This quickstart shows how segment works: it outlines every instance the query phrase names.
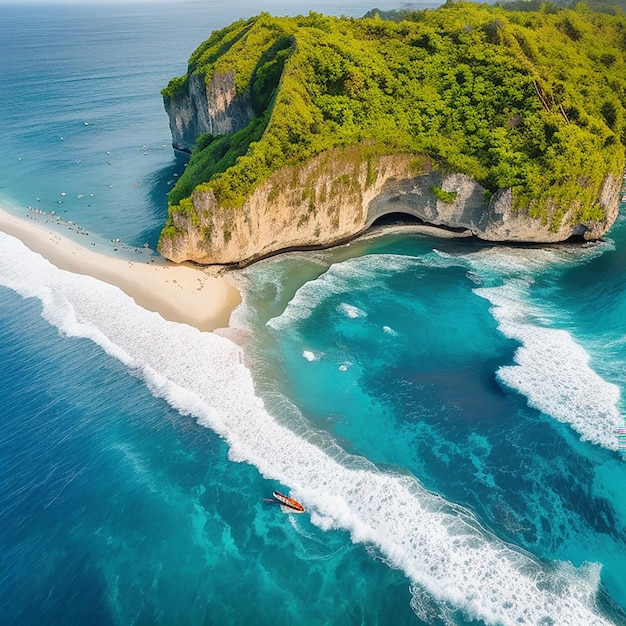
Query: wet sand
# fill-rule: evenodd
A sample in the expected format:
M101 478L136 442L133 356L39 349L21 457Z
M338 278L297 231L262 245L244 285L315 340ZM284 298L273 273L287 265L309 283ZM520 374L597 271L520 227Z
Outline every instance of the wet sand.
M117 258L88 249L38 222L19 218L0 209L0 231L19 239L30 249L42 256L58 268L79 274L88 275L118 287L144 308L158 313L166 320L185 323L204 331L210 331L227 326L232 311L242 300L235 283L215 269L197 267L190 264L173 264L160 257L155 257L149 262Z

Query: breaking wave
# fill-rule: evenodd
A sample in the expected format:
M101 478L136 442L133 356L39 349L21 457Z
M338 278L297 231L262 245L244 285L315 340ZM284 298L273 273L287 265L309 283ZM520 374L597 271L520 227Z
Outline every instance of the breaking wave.
M312 521L323 529L342 528L349 531L353 541L369 545L391 565L404 571L412 584L414 610L445 617L459 613L494 624L543 623L608 624L595 605L599 586L599 565L576 568L564 563L543 563L494 537L481 526L471 513L424 489L413 477L379 470L365 460L351 457L336 446L318 447L304 434L298 435L275 420L255 391L251 374L242 364L241 349L224 337L171 322L141 308L121 290L91 278L61 271L28 249L16 239L0 234L0 283L26 297L37 297L43 304L43 316L68 337L88 337L141 378L155 395L162 397L183 414L192 416L202 425L212 429L228 442L231 460L253 464L265 476L290 486L295 496L310 509Z

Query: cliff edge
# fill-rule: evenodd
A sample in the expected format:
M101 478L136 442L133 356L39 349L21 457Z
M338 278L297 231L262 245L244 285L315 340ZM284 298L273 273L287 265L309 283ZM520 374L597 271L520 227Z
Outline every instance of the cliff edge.
M189 260L204 264L244 264L285 249L333 245L357 235L387 213L406 213L434 225L466 230L487 241L554 242L577 236L590 241L604 236L617 217L621 177L624 170L625 111L620 98L605 90L605 80L626 95L625 18L560 10L553 13L517 13L475 5L454 4L432 11L403 13L403 21L332 18L313 13L295 18L276 18L263 14L216 32L191 56L186 76L172 80L163 93L175 148L193 153L188 167L169 196L169 218L160 238L159 251L174 262ZM573 78L588 71L583 89Z

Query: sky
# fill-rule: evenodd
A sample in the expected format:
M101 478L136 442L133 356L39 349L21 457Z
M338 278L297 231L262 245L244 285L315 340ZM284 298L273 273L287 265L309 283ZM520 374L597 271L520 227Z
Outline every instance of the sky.
M163 3L174 4L191 3L195 4L202 2L209 6L223 5L229 0L0 0L0 5L23 5L27 4L36 5L66 5L70 4L74 5L97 4L148 4ZM407 3L406 0L398 0L394 5L400 7L406 4L420 4L420 1ZM324 0L312 0L311 5L319 5L322 9L325 3ZM376 0L372 0L372 7L377 6ZM349 4L350 0L346 0L346 4ZM390 2L382 2L386 5ZM427 2L429 0L422 0Z
M159 3L176 4L184 2L186 0L0 0L0 6L5 5L74 5L97 4L125 4L129 5L136 4L152 4ZM206 4L211 5L210 0Z

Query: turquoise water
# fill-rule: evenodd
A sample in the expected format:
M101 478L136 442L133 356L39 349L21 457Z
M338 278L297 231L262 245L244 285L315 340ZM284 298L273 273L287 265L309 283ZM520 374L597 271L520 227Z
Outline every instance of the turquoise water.
M618 448L617 429L624 424L619 405L626 388L626 221L622 215L604 243L590 247L512 248L386 232L332 251L288 254L255 265L241 273L246 298L226 329L213 334L172 323L140 308L116 288L59 270L0 232L0 369L2 376L0 456L0 611L6 624L291 624L626 624L625 464ZM146 242L153 248L166 212L166 194L186 161L173 153L158 90L173 76L183 73L189 53L214 29L259 9L244 6L207 11L198 2L154 7L0 8L3 103L0 206L42 222L108 254L129 254ZM274 13L322 11L360 15L368 5L329 3L268 6ZM308 507L305 515L287 515L261 500L276 488L291 493Z

